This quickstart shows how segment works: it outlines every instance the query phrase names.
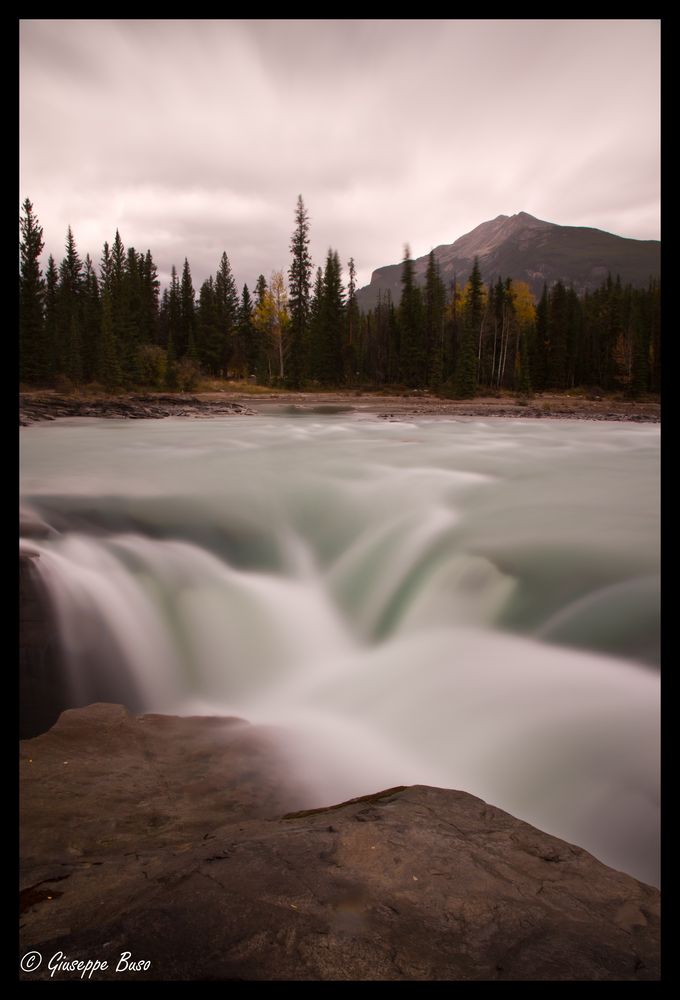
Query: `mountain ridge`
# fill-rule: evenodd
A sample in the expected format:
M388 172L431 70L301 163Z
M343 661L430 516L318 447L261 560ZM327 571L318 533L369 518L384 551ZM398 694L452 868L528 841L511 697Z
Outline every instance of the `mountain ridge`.
M660 274L660 242L655 240L638 240L620 236L592 227L564 226L538 219L525 211L510 215L500 215L479 225L450 244L442 244L433 249L445 285L449 290L454 280L464 285L477 256L483 280L487 283L508 277L526 282L537 299L540 295L544 284L551 286L560 280L581 294L599 287L609 274L620 275L622 282L641 286ZM368 285L356 291L357 302L363 310L375 307L380 293L391 293L393 303L398 303L401 292L401 276L403 265L402 261L375 269ZM415 283L424 285L428 254L414 260Z

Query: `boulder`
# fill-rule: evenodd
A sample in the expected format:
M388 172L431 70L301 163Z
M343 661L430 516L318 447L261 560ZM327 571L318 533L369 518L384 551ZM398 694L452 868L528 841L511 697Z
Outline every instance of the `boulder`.
M89 973L63 965L66 960L108 964L90 973L93 979L189 981L278 980L653 980L658 978L659 894L656 890L602 864L585 851L546 834L465 792L422 786L395 788L333 806L310 802L309 794L284 774L277 733L233 718L133 716L120 706L100 705L65 711L51 731L21 744L22 858L21 956L39 951L42 963L20 974L25 979L80 979Z

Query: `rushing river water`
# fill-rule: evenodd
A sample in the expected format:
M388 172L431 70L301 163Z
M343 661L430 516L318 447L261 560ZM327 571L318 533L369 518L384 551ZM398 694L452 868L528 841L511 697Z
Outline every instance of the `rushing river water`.
M21 431L22 503L54 529L46 538L28 540L58 616L74 705L115 696L135 710L187 713L222 712L287 728L290 767L309 784L320 806L395 784L422 783L464 789L648 882L657 883L659 638L658 426L565 421L419 420L399 423L349 416L275 415L206 420L66 420Z

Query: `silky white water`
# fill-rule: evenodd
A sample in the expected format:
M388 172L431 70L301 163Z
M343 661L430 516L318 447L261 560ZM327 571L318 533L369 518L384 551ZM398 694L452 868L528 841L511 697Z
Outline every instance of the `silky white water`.
M22 504L51 527L46 537L27 539L56 613L73 705L100 699L102 689L135 709L181 713L221 712L283 727L290 737L281 750L320 806L396 784L423 783L466 790L652 884L658 879L659 430L656 426L562 421L443 420L381 421L368 416L270 416L188 421L67 420L26 428L21 435Z

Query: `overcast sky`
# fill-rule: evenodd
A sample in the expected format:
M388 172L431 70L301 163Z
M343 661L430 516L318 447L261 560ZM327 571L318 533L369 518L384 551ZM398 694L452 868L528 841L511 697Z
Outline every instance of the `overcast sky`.
M590 226L641 239L659 239L660 22L653 20L383 20L379 21L89 20L23 20L20 25L20 199L30 198L44 231L47 253L61 261L67 225L72 226L80 252L99 263L103 241L112 241L117 227L126 246L151 250L164 283L172 265L189 259L196 291L227 251L239 287L278 267L287 271L297 195L301 193L308 209L313 263L322 265L329 247L337 249L344 264L354 256L360 285L367 283L374 268L400 260L407 241L415 257L452 241L488 219L523 211L558 224Z

